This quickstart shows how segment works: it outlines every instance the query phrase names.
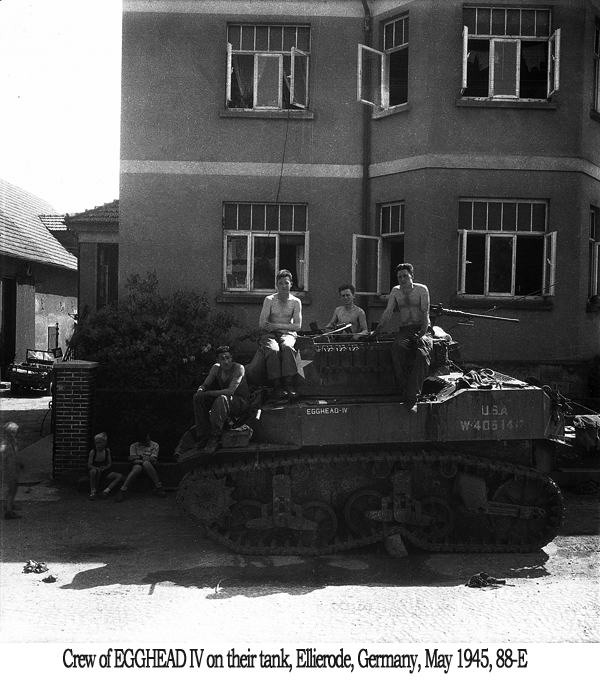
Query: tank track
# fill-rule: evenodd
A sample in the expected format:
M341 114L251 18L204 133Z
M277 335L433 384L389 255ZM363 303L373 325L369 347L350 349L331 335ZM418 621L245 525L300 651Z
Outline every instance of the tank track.
M225 457L224 451L188 473L179 486L177 501L180 512L191 521L201 526L209 537L237 553L257 555L325 555L374 544L397 532L417 547L434 552L467 552L471 553L532 552L539 550L556 536L563 519L563 500L558 486L549 478L532 469L452 451L366 451L332 453L303 451L271 454L252 452Z

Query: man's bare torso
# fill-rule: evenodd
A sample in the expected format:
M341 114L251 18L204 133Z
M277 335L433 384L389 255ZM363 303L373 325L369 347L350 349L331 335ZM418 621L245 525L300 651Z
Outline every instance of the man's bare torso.
M410 291L406 292L398 286L393 288L391 294L394 296L396 307L400 315L400 325L421 324L425 314L428 310L429 306L429 293L426 286L418 283L414 283Z

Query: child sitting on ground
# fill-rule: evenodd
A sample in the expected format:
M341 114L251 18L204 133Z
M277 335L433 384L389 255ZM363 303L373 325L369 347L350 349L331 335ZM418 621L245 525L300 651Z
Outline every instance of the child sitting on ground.
M90 485L91 490L89 498L92 501L96 499L98 490L104 485L106 486L99 494L100 499L106 499L112 490L117 487L124 477L121 474L110 470L112 466L111 452L107 447L107 434L103 432L98 434L94 438L94 448L89 453L87 466L89 471Z
M142 472L149 476L154 484L154 493L159 497L164 498L166 494L156 472L155 467L158 461L159 445L151 440L150 436L147 432L143 432L136 443L131 444L128 460L132 463L132 467L117 496L116 501L122 502L131 485Z

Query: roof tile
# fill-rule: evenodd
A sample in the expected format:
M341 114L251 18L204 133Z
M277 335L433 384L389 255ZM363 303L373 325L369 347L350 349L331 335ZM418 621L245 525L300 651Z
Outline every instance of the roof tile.
M40 215L48 215L60 217L55 210L45 201L20 188L0 179L0 253L30 261L77 270L77 259L62 246L40 219Z

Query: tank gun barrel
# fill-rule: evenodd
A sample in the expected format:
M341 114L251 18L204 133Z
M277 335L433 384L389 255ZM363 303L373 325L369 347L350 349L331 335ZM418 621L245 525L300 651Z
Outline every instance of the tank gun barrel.
M487 314L477 314L465 312L458 310L447 309L441 304L431 305L430 310L430 315L434 318L447 315L468 318L477 318L509 322L519 322L519 319L495 316Z

